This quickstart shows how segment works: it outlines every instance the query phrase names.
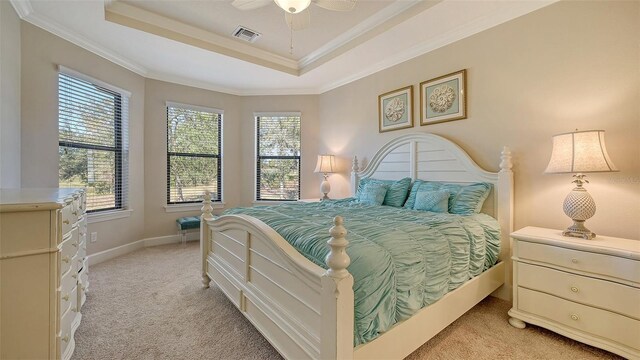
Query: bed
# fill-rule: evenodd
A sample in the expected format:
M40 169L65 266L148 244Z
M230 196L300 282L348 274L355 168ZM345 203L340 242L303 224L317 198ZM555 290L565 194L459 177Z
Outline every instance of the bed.
M201 226L202 274L203 284L208 287L211 279L280 353L287 359L388 359L405 357L506 282L504 260L509 253L509 234L512 230L513 178L510 152L506 147L502 150L499 173L483 171L459 146L444 138L431 134L419 133L402 136L391 141L379 149L365 169L361 170L355 157L351 179L351 190L354 195L361 180L369 178L396 180L406 178L461 184L484 182L494 185L478 218L491 216L502 230L496 235L500 248L498 260L474 272L469 281L459 283L438 300L419 307L386 327L380 335L360 337L354 294L354 275L358 278L357 270L352 274L347 270L351 261L346 251L349 241L349 223L353 224L353 243L349 248L355 263L361 259L352 250L364 229L356 223L356 212L383 210L359 208L357 204L339 202L304 206L333 216L345 212L346 221L340 216L335 216L333 227L325 229L328 244L324 252L314 258L308 254L304 255L274 229L287 225L276 226L274 218L262 217L258 209L213 218L209 195L205 196ZM291 205L289 209L292 227L303 234L313 229L296 224L295 211L302 213L304 208ZM405 217L397 221L406 221L407 212L384 210L384 217ZM327 260L322 264L320 257L325 254Z

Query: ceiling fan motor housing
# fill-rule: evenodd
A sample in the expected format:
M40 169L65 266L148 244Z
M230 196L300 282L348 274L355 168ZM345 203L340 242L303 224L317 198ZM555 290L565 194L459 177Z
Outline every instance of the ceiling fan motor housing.
M290 13L295 14L300 12L306 9L310 4L312 0L274 0L277 5L284 10Z

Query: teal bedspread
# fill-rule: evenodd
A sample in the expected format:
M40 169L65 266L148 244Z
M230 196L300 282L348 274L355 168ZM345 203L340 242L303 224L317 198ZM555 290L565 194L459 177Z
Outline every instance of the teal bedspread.
M462 215L435 213L385 206L365 205L351 199L314 203L294 203L275 206L264 206L230 209L224 214L246 214L259 219L274 229L309 260L326 269L324 259L329 250L327 244L333 216L343 216L349 243L347 252L351 259L351 265L347 268L354 278L355 308L355 346L372 340L398 322L407 318L496 263L500 248L500 230L496 220L485 214Z

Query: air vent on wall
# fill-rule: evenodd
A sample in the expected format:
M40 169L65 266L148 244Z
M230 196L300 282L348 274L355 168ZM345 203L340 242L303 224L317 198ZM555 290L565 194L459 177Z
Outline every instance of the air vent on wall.
M235 37L252 43L255 42L261 35L261 34L255 31L243 26L239 26L234 30L233 35Z

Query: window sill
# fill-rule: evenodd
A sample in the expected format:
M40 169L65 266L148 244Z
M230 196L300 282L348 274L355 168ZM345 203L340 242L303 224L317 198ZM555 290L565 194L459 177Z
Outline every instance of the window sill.
M288 200L284 201L272 200L265 200L261 201L255 200L252 203L252 205L277 205L291 203L295 203L299 201L300 200Z
M131 209L126 209L124 210L118 210L101 212L95 213L91 213L87 215L87 220L88 224L96 223L106 221L130 217L133 210Z
M163 205L166 213L189 212L196 211L196 210L200 211L204 203L191 203L189 204L179 204ZM222 209L225 207L225 203L217 202L212 202L213 209Z

